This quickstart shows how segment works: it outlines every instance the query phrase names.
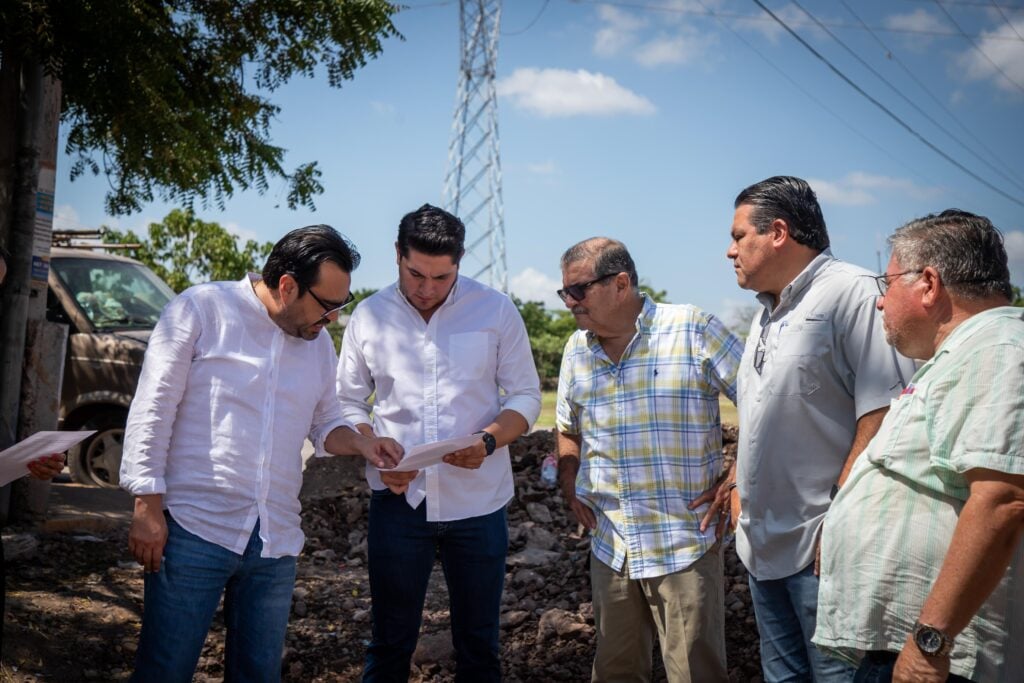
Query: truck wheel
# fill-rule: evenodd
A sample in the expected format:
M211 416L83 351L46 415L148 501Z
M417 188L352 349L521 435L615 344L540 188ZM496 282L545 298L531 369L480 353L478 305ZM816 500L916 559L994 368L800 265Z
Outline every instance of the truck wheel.
M73 480L86 485L113 488L118 488L126 417L125 413L103 413L88 420L81 428L85 430L96 430L96 433L68 452L68 465Z

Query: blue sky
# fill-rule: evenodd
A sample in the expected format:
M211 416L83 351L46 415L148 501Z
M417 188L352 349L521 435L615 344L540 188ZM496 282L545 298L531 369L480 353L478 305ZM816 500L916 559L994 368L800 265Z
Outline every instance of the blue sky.
M873 31L866 31L841 0L763 0L822 56L936 147L1014 199L1008 199L955 167L851 88L752 2L733 0L637 0L608 3L562 0L505 0L498 60L499 120L509 283L516 295L560 306L553 292L561 284L557 258L571 243L600 233L626 242L642 276L676 302L695 304L728 319L754 295L738 288L726 252L735 196L743 187L774 174L806 177L819 194L836 256L874 270L887 260L885 238L897 225L921 215L954 206L988 215L1005 234L1016 284L1024 281L1024 1L944 0L844 0ZM283 108L272 130L275 142L287 149L286 168L317 159L325 188L315 211L285 209L283 184L274 184L266 194L238 193L224 208L196 206L202 219L218 221L242 237L274 241L291 228L323 221L352 238L364 256L353 286L382 287L395 279L393 243L400 215L426 202L440 204L457 84L459 3L405 0L409 8L394 18L405 39L387 41L383 53L341 89L328 88L325 78L294 81L271 96ZM68 180L69 163L62 157L58 167L55 228L114 226L140 231L174 206L156 202L133 216L114 218L104 215L105 177ZM801 5L893 86L885 84L802 11Z

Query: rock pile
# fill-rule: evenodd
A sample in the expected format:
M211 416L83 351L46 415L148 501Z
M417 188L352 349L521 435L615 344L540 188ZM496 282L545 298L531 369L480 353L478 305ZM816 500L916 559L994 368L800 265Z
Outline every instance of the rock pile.
M516 483L516 498L509 505L510 548L502 607L502 657L507 681L588 681L594 650L594 622L588 574L590 539L564 506L557 489L546 487L540 477L541 462L554 448L553 432L539 431L521 438L511 448ZM307 542L300 568L284 670L295 680L338 681L358 679L364 648L370 636L369 593L365 570L368 495L361 471L343 459L310 462L303 492L303 516ZM727 647L731 681L760 680L756 627L749 598L746 573L730 545L725 550L726 584ZM454 659L448 631L447 592L439 567L432 576L420 639L414 658L414 680L447 681L454 679ZM727 457L735 457L735 430L726 427ZM656 679L665 679L660 659L655 651Z

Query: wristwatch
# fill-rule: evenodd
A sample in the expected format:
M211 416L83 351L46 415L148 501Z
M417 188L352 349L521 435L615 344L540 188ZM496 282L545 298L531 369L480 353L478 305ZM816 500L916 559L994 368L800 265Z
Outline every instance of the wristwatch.
M485 446L486 456L490 456L496 449L496 439L492 434L485 431L480 431L481 439Z
M953 640L942 631L932 626L916 621L914 627L913 636L915 644L923 654L929 657L943 657L948 655L952 649L953 645Z

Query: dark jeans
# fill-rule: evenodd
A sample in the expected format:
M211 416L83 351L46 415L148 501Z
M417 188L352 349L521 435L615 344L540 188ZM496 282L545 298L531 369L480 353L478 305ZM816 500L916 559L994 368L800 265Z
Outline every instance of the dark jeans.
M892 679L894 666L897 658L897 653L881 651L867 652L854 676L854 683L890 683ZM971 683L970 680L951 673L946 680L950 683Z
M169 533L159 573L145 573L143 619L133 683L187 683L191 681L215 611L223 594L226 631L225 656L225 680L249 683L272 683L280 680L282 655L296 572L296 557L263 558L258 521L242 556L188 532L165 512Z
M409 678L411 657L416 646L429 579L436 558L439 554L449 592L452 636L456 659L456 680L470 682L500 681L499 619L508 544L507 514L505 508L483 516L447 522L426 522L426 501L413 510L404 497L385 490L372 492L369 515L368 546L368 564L372 603L373 631L365 662L364 681L406 682Z

